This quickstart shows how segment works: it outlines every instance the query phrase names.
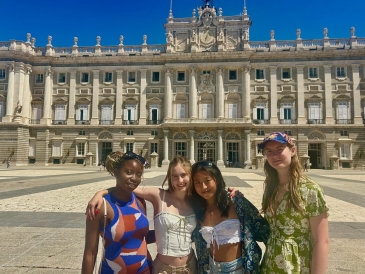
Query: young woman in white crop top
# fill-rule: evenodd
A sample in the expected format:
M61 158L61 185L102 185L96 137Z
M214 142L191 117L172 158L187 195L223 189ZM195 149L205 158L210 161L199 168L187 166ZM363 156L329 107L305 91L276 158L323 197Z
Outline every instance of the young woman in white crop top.
M194 212L187 199L187 193L190 183L191 165L188 159L177 155L170 163L168 168L167 175L162 185L162 188L167 181L168 186L167 190L160 188L140 188L133 191L136 195L145 199L151 202L154 208L154 220L157 251L158 253L153 263L153 273L197 273L197 261L192 246L191 235L196 226L196 220ZM89 218L93 218L95 208L99 209L102 196L107 194L109 190L104 190L98 192L88 204L87 214Z
M225 182L219 169L214 163L206 161L196 162L192 167L192 184L189 190L193 202L193 207L197 220L197 227L193 233L198 259L198 273L211 273L218 274L229 273L233 274L246 273L254 274L259 273L259 264L261 257L261 250L256 241L263 241L265 244L269 235L269 227L267 221L261 216L256 208L246 199L241 195L237 195L231 200L225 188Z

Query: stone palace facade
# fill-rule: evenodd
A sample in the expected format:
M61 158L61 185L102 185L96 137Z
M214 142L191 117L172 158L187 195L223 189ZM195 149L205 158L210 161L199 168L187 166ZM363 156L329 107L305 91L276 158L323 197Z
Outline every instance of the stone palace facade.
M269 41L250 41L250 21L246 7L240 16L223 16L223 11L214 7L211 0L186 18L174 18L171 11L165 24L166 44L148 45L146 35L141 40L143 44L134 46L124 45L122 35L118 46L102 46L100 37L96 37L96 46L79 46L75 36L73 46L64 48L53 47L50 35L46 47L35 46L35 39L28 33L26 41L0 42L0 159L4 164L8 158L15 165L40 164L74 164L95 165L113 150L134 151L151 160L154 165L166 165L172 157L178 154L186 156L193 162L206 159L216 162L219 166L263 168L263 157L256 145L271 131L285 131L295 139L302 162L307 161L312 168L336 169L341 168L361 169L365 167L365 38L356 38L354 27L349 30L349 38L333 39L328 37L328 29L323 29L323 39L304 40L298 28L295 40L277 41L273 30Z

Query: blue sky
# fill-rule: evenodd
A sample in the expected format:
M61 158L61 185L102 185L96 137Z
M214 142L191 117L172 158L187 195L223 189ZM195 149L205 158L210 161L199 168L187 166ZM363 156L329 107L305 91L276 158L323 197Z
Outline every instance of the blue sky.
M94 46L96 42L96 36L101 36L101 45L108 46L119 44L119 36L124 35L124 45L141 45L144 33L148 36L147 44L160 44L165 43L165 32L163 26L169 13L170 0L142 0L138 1L114 0L97 1L93 0L65 0L61 1L43 0L24 0L10 1L2 0L1 7L1 14L0 41L8 41L13 39L26 41L26 33L31 33L36 39L36 46L46 46L48 34L53 37L52 45L58 47L73 46L73 37L79 37L79 46ZM350 0L346 1L332 0L303 1L283 0L247 0L248 13L253 23L250 32L250 41L265 41L270 39L270 30L274 30L276 40L292 40L296 38L296 28L301 29L303 39L317 39L323 37L323 28L327 26L329 38L350 38L350 27L356 27L356 37L365 37L365 0ZM173 0L172 4L174 17L190 17L194 8L201 5L202 0ZM243 0L213 0L216 8L223 7L223 15L239 15L243 9Z

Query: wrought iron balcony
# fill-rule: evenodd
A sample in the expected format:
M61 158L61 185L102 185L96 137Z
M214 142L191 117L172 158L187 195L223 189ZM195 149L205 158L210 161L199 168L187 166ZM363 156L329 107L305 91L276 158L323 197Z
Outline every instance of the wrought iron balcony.
M114 124L114 120L101 120L100 119L99 124L104 125L113 125Z
M308 124L324 124L324 120L322 119L308 119Z
M66 125L67 124L67 120L52 120L52 124L55 125Z
M76 120L75 123L77 125L89 125L90 123L90 121L88 120Z
M297 122L297 120L295 119L280 119L280 124L296 124Z
M31 119L30 122L30 124L40 124L40 119Z
M147 124L150 125L155 125L163 123L162 122L162 120L147 120Z
M353 123L352 119L336 119L336 124L353 124Z
M253 120L253 123L256 124L269 124L270 122L270 120L266 119L256 119L258 120Z
M139 125L138 120L123 120L122 123L124 125L138 125L138 123Z

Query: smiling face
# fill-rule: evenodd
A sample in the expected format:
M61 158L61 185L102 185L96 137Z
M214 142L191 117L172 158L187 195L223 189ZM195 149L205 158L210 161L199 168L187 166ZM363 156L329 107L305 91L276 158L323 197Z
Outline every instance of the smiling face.
M186 171L181 163L176 164L171 170L171 183L174 190L175 191L181 191L185 192L188 190L190 183L190 177L187 171Z
M194 174L193 181L194 186L196 193L205 199L205 200L209 200L214 201L215 196L217 189L217 184L215 178L203 170L199 170Z
M115 176L117 179L117 189L119 189L130 194L134 189L138 187L142 180L143 170L143 168L139 162L135 160L127 160L123 162L122 168L118 171L115 172Z
M285 144L283 144L279 142L274 141L270 141L265 145L264 152L268 162L272 167L278 171L285 170L289 169L290 163L291 165L292 157L295 155L296 149L295 145L291 147Z

